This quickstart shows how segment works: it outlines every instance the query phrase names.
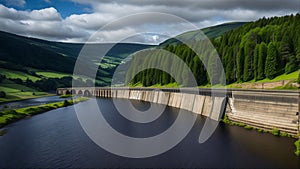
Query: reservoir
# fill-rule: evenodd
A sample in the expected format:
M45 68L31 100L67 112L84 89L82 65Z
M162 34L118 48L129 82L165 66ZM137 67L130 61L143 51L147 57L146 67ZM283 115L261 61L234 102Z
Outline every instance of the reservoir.
M108 152L97 145L86 135L79 122L73 106L69 106L41 114L16 122L5 127L8 133L0 137L0 168L9 168L53 167L87 168L142 168L212 168L300 168L300 159L295 154L294 139L283 137L277 137L267 133L263 133L234 126L230 126L220 123L213 135L205 143L199 144L198 138L205 121L205 117L199 115L193 127L189 133L180 143L170 150L162 154L151 157L138 159L121 157ZM170 107L167 107L161 116L152 122L143 124L130 121L119 114L114 105L112 99L104 99L100 98L96 100L105 118L112 127L119 132L132 137L148 137L156 135L162 132L172 125L178 114L179 109ZM138 101L131 101L137 109L144 110L149 109L149 103ZM48 97L41 101L46 102L50 102L58 97ZM83 107L89 105L90 100L77 104Z

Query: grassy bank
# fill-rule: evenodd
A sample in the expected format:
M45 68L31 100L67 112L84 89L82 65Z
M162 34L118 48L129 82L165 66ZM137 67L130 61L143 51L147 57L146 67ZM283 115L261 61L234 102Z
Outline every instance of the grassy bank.
M72 100L67 100L59 102L52 103L36 106L32 106L18 109L12 110L5 110L0 112L0 128L6 125L11 123L29 116L31 116L49 111L55 109L68 106L71 105L76 104L76 103L88 100L88 98L84 97L83 97Z
M245 123L236 122L229 120L228 116L225 115L223 119L222 120L225 124L232 125L236 126L243 127L248 130L257 130L259 132L266 133L270 133L274 135L274 136L291 137L295 137L297 136L293 136L285 132L283 132L275 128L274 129L269 131L270 130L266 130L259 128L244 124Z
M60 95L59 98L69 98L74 96L71 94L67 94L65 95Z
M253 80L246 82L241 83L237 82L231 84L227 84L226 86L218 84L213 86L210 84L199 86L197 87L202 88L243 88L243 85L253 84L260 83L271 83L280 81L285 80L290 80L291 82L295 82L299 75L298 71L296 71L289 74L283 74L278 76L273 79L269 79L267 78L260 80L257 81ZM181 85L180 85L175 82L174 83L164 84L166 85L156 84L148 87L153 88L178 88L183 86ZM283 90L295 90L299 88L291 86L291 84L288 84L284 86L278 86L272 89ZM135 84L129 84L129 87L143 87L143 83L139 82Z

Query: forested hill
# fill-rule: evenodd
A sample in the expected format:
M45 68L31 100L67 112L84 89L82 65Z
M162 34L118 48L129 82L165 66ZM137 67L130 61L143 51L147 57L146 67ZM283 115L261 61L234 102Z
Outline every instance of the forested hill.
M226 76L226 83L228 84L236 82L244 82L252 80L256 81L265 78L272 79L278 75L285 74L295 71L300 68L300 14L280 17L264 18L260 19L254 22L247 23L242 26L227 32L221 36L212 38L211 41L215 47L222 61ZM205 85L211 82L207 75L207 72L199 58L194 55L196 54L184 44L170 44L162 47L178 56L189 66L197 80L198 85ZM174 79L165 73L158 70L147 70L138 74L131 82L132 84L141 83L145 86L149 86L157 84L163 85L174 82ZM138 59L135 56L132 61L134 65L138 65L142 62L151 63L150 61ZM213 57L208 57L209 69L214 70ZM184 82L185 75L180 70L175 73L181 74L182 80ZM212 84L217 84L219 79ZM131 74L131 68L127 74Z
M268 18L270 19L263 18L255 22L247 24L235 30L223 35L220 39L215 39L214 43L221 58L226 72L226 78L228 82L241 81L248 81L253 79L258 80L266 78L264 77L271 79L278 75L295 71L299 68L300 60L300 14L288 16Z
M248 22L229 22L231 23L226 23L214 26L212 26L198 30L191 31L183 33L179 35L174 38L171 38L166 40L159 45L162 47L164 47L168 45L178 45L182 42L180 42L176 39L179 39L185 41L189 41L194 40L199 41L203 36L202 37L203 32L208 38L216 38L229 31L237 28L247 23Z

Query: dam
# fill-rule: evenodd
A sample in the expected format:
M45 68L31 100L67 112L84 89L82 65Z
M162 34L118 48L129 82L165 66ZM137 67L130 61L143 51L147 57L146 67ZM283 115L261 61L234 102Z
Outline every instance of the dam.
M113 98L136 100L161 104L190 111L194 113L208 117L214 120L219 121L225 114L231 121L240 123L268 131L276 130L287 133L295 137L299 134L299 92L290 90L261 90L227 89L193 89L185 88L181 89L163 88L159 89L149 88L120 88L100 87L78 87L74 88L57 88L57 95L71 94L78 95L82 95L90 97Z

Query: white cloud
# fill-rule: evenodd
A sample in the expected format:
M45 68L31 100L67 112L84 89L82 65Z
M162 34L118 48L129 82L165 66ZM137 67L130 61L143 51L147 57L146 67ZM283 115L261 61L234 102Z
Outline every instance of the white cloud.
M252 21L260 18L264 16L268 17L276 15L278 16L296 13L299 9L300 1L294 0L285 0L284 4L281 0L201 0L203 1L191 0L184 1L180 0L154 0L150 1L130 0L125 1L119 0L112 1L108 0L69 0L76 3L83 4L88 4L92 6L92 10L87 14L74 14L62 19L59 12L53 7L37 10L27 11L17 10L13 8L8 8L0 4L0 30L2 30L23 35L30 36L52 40L72 42L84 42L94 33L100 28L109 23L117 20L118 18L138 13L151 12L159 12L173 14L185 19L201 28L230 21ZM102 42L113 42L129 35L133 35L138 32L160 32L164 35L155 35L151 34L142 36L138 36L130 39L132 42L157 43L163 40L168 36L173 36L188 30L186 26L177 20L168 20L158 17L146 18L141 17L140 19L132 20L123 19L122 22L117 22L99 32L93 41ZM18 0L19 4L25 5L26 1ZM50 3L50 0L43 0Z
M36 37L50 40L61 41L73 41L71 39L82 40L90 35L84 29L76 28L71 25L65 23L66 21L62 19L60 15L56 9L52 7L39 10L27 11L19 11L12 8L8 8L0 4L0 30L27 36Z
M132 28L123 28L125 29L111 30L105 30L97 32L94 35L93 33L92 39L88 40L91 42L100 42L104 43L108 41L109 40L111 42L119 42L121 40L129 37L136 34L136 30L135 30Z
M13 8L8 8L0 4L0 17L3 18L15 20L41 20L43 21L48 20L46 21L55 20L61 20L61 16L60 15L56 9L52 7L39 10L27 11L19 11Z
M138 0L113 0L115 1L107 0L101 0L101 3L97 0L71 0L71 1L84 4L90 4L94 6L94 7L99 6L103 6L107 4L113 4L121 6L125 6L126 5L143 7L148 6L157 6L172 7L187 8L199 10L205 9L210 10L210 9L225 10L230 10L236 8L258 10L256 11L262 10L266 11L271 10L271 11L278 10L299 10L300 1L296 0L284 0L284 4L282 0L183 0L151 0L146 1ZM101 11L101 8L95 8L97 9Z
M114 16L107 14L94 13L90 14L85 14L75 15L75 14L70 16L65 19L66 23L83 28L91 30L96 30L108 23L115 18Z

